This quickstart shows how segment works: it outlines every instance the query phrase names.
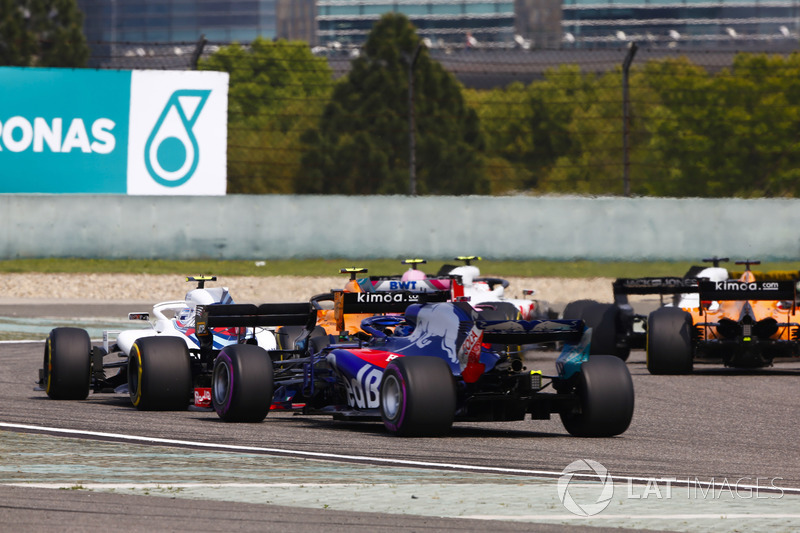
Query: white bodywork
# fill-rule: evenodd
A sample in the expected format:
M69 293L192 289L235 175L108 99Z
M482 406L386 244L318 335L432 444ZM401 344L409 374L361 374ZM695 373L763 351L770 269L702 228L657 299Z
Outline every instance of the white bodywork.
M530 320L535 318L534 313L537 303L535 300L506 298L504 294L504 287L498 284L493 289L486 281L475 281L480 275L480 270L475 265L464 265L455 268L448 273L451 275L457 275L461 277L462 282L464 289L464 296L469 297L469 302L474 308L482 303L499 302L504 302L511 303L520 310L522 320Z
M174 336L183 339L191 350L199 347L196 337L186 333L194 330L196 309L198 305L225 304L230 304L234 303L226 287L192 289L187 293L184 300L177 300L158 303L154 305L150 319L151 329L136 329L117 332L107 332L104 336L104 348L109 352L108 339L110 333L117 333L116 345L119 351L127 355L137 339L150 336ZM277 345L273 332L259 327L255 333L258 345L267 350L276 349ZM214 343L216 348L237 342L236 341L214 335ZM252 330L248 330L248 336L252 336Z
M710 281L724 281L729 279L729 273L726 268L718 267L710 267L702 270L695 276L699 279L706 279ZM684 308L698 308L700 305L699 295L696 291L695 293L681 293L677 307ZM712 309L719 305L717 302L712 302Z

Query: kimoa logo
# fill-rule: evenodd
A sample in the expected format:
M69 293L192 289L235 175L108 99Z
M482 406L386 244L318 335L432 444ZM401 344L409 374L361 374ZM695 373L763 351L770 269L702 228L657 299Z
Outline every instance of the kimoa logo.
M613 479L604 466L598 462L590 459L579 459L569 464L563 471L557 482L558 497L566 509L576 515L586 517L595 515L603 511L609 504L613 496L614 490ZM584 474L580 477L587 480L595 477L600 480L600 485L592 483L590 487L593 495L599 489L599 494L593 503L578 503L571 492L577 492L576 487L580 482L574 480L575 474Z
M32 123L28 118L21 116L12 116L0 122L0 151L5 150L16 153L31 150L35 153L49 152L54 153L70 153L76 150L85 153L110 154L116 146L116 140L112 132L116 125L114 121L108 118L96 118L87 129L86 122L81 118L73 118L65 128L63 117L55 117L48 119L41 117L34 117Z
M146 167L150 175L157 183L169 187L177 187L190 180L197 168L200 156L200 149L193 128L212 90L197 90L183 89L174 91L168 100L146 141L144 157Z

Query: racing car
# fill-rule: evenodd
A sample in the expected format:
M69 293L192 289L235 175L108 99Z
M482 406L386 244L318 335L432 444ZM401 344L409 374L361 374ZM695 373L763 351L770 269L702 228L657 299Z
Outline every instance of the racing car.
M327 414L345 420L382 420L387 430L399 436L439 436L447 433L455 421L494 421L550 418L552 413L558 413L567 431L574 436L605 437L622 434L629 426L634 408L633 382L625 364L614 356L587 357L592 333L580 320L482 320L479 312L465 301L426 301L427 294L403 291L363 292L335 292L339 328L344 328L346 313L373 315L361 321L361 330L370 334L367 339L346 334L314 336L316 313L306 324L303 341L310 339L323 342L297 342L302 349L264 351L254 346L240 345L226 346L215 360L212 379L212 404L223 421L262 421L272 409L291 410L306 414ZM545 376L539 371L526 369L524 360L519 353L491 349L499 345L538 344L544 342L564 342L564 348L556 361L557 375ZM242 309L221 305L206 307L196 321L210 327L229 323ZM299 313L291 318L297 326L304 320Z
M81 328L61 327L51 330L45 342L43 365L39 372L38 390L44 390L50 398L62 400L81 400L87 398L90 391L128 393L134 406L140 409L185 409L193 401L204 404L210 400L207 388L210 381L213 358L222 347L240 342L243 338L267 349L274 349L276 345L273 333L267 329L224 326L213 329L207 348L203 351L196 330L195 318L198 310L206 306L235 304L226 287L206 287L207 282L217 281L215 276L195 276L186 278L187 282L197 283L197 287L187 292L184 299L158 303L153 306L152 313L144 312L128 313L129 320L148 322L149 327L116 332L104 331L102 346L93 346L88 333ZM180 354L174 358L161 357L166 352ZM197 395L192 401L192 389L196 389Z
M497 318L522 319L526 320L556 318L558 314L551 311L548 303L540 300L521 298L509 298L504 294L509 285L508 279L481 276L479 268L472 263L483 259L479 256L460 256L455 259L464 263L463 265L443 265L435 276L428 276L417 267L427 262L423 259L406 259L401 262L412 266L401 276L373 277L360 280L361 289L367 292L393 290L407 290L417 292L434 292L448 289L452 279L460 286L453 289L454 297L462 297L475 308L483 310L484 314L493 313ZM533 295L535 291L523 288L522 294L528 296Z
M603 303L592 300L579 300L568 303L561 314L562 318L581 318L593 331L591 354L608 354L615 355L623 360L627 360L632 349L645 349L648 327L648 315L636 312L630 302L629 295L659 295L659 307L673 307L696 308L700 305L697 293L699 279L718 281L728 279L728 270L719 265L729 259L714 257L701 260L713 266L694 265L683 277L664 277L618 278L612 283L613 303Z
M647 368L653 374L680 374L692 372L694 361L720 362L729 367L752 368L770 366L776 357L800 357L800 321L796 318L797 277L791 280L758 280L750 268L761 261L736 261L746 268L738 279L709 280L701 278L698 283L696 306L690 306L685 298L676 306L657 309L649 315L647 341Z

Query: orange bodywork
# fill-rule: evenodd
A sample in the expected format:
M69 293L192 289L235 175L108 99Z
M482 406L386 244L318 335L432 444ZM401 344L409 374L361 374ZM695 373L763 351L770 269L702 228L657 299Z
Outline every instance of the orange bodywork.
M770 335L762 337L772 340L796 340L793 336L793 327L788 324L793 321L796 327L796 310L792 301L780 300L722 300L718 301L700 301L700 307L682 308L691 315L698 341L705 341L719 339L725 337L719 333L715 324L719 324L720 320L727 319L738 322L745 313L752 314L754 324L767 319L773 319L777 325L776 331ZM750 283L757 281L752 271L747 269L737 281ZM745 330L743 334L747 337L749 333Z
M347 332L351 334L362 332L361 323L364 319L373 316L372 314L357 313L349 314L341 312L343 306L334 300L334 309L317 309L317 325L323 327L328 335L337 335L342 332ZM334 299L343 292L363 292L356 279L351 279L346 284L343 291L333 291L333 297Z

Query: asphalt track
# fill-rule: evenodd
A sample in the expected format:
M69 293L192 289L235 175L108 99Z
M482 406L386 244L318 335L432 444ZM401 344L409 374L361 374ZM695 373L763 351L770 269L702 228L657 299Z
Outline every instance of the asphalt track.
M628 364L636 389L636 410L630 429L619 438L582 440L568 435L558 419L507 423L457 424L448 438L408 440L390 437L379 422L343 422L324 417L301 417L274 412L260 424L226 424L210 411L137 412L125 396L96 394L81 402L57 402L32 389L41 362L42 343L0 343L0 531L83 531L112 525L126 531L166 531L194 529L341 531L373 530L548 531L621 527L630 529L790 531L800 529L800 445L798 441L800 360L782 361L763 371L739 372L706 365L690 376L649 376L642 353L634 352ZM579 517L566 511L555 484L565 466L581 458L599 462L614 479L614 499L596 516ZM599 477L586 471L584 487L568 488L575 500L596 501ZM529 358L527 367L552 372L555 352L538 352Z

